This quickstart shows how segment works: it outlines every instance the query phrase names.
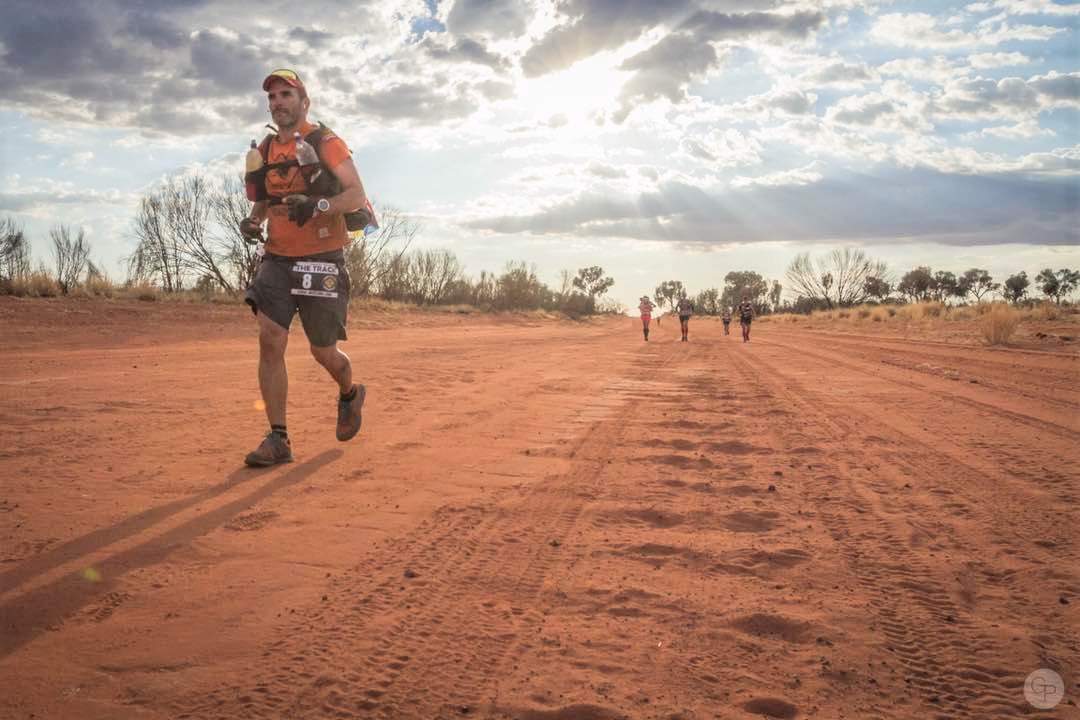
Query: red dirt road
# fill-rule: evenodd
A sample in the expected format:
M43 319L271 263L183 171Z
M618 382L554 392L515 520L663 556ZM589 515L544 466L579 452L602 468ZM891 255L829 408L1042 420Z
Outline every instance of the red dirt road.
M0 718L494 718L540 720L803 718L1063 718L1080 716L1080 474L1080 361L1076 353L989 349L916 339L815 332L762 323L748 346L707 319L691 321L691 343L677 343L677 322L663 322L646 345L634 318L581 323L417 314L356 318L344 347L369 390L362 435L345 445L334 440L334 387L309 357L298 326L290 350L290 430L297 462L268 470L244 469L240 460L260 438L254 323L242 307L0 300ZM1065 701L1053 710L1034 710L1023 697L1024 679L1036 668L1053 668L1065 678Z

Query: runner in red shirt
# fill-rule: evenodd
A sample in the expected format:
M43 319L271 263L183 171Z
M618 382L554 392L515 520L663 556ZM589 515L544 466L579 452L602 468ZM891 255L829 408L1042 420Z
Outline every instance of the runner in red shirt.
M644 338L646 342L649 340L649 336L651 317L651 313L655 306L648 296L642 296L639 306L640 315L643 327Z

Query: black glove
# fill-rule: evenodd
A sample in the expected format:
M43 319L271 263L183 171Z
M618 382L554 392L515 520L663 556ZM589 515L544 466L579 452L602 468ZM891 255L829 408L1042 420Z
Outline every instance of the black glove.
M246 217L239 223L239 229L246 242L250 244L256 244L262 241L263 237L261 223L250 217Z
M288 195L284 200L288 205L288 218L296 223L300 228L313 217L316 207L317 199L301 194Z

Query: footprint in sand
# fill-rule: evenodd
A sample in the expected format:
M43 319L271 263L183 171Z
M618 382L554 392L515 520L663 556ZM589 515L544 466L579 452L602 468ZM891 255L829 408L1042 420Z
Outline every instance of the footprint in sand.
M704 553L687 548L653 543L647 543L642 545L629 547L624 550L613 551L612 555L625 557L648 564L656 568L662 567L670 560L674 560L685 566L700 566L707 565L711 559Z
M769 451L765 448L738 441L728 441L721 443L709 443L708 448L713 451L722 453L739 455L763 452Z
M736 619L728 624L732 627L753 637L778 639L790 643L800 643L807 642L812 633L812 626L809 622L795 620L779 615L764 613L756 613Z
M680 455L670 454L662 455L652 456L647 459L651 462L683 469L707 469L713 467L713 462L704 457L692 458Z
M722 525L727 529L734 532L767 532L773 530L781 514L773 511L762 511L754 512L736 511L722 516Z
M271 511L260 511L237 516L224 526L226 529L236 531L250 531L257 530L263 527L273 519L278 517L278 513Z
M627 720L627 716L610 709L590 704L577 704L553 710L520 710L512 713L511 717L515 720Z
M653 509L625 509L612 512L611 516L615 521L633 525L646 525L656 528L670 528L682 524L684 520L683 516L675 513L665 512Z
M798 708L790 703L776 698L756 698L743 704L742 708L746 711L753 714L776 720L791 720L797 716L798 712Z

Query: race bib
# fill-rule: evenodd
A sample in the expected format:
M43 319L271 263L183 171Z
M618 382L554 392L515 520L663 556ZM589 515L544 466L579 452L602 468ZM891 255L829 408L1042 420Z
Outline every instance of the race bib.
M315 261L296 261L291 268L291 294L327 298L338 298L339 276L339 268L335 263Z

